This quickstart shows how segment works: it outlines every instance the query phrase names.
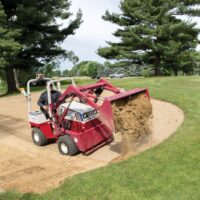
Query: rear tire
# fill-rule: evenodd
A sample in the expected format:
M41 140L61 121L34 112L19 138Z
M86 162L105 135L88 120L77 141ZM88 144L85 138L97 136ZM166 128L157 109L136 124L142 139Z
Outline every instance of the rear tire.
M65 136L60 136L58 139L57 145L58 143L58 148L59 152L63 155L68 155L72 156L76 155L79 151L76 145L76 144L72 138L68 135L63 135Z
M34 144L38 146L43 146L47 144L48 142L48 140L47 139L39 128L34 127L32 130L32 139Z

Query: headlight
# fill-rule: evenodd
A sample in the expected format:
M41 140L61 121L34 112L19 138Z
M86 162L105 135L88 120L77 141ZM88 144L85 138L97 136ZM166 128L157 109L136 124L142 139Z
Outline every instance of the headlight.
M93 110L93 115L96 115L97 114L97 110Z
M86 113L84 113L83 116L84 120L86 118L88 118L88 114Z

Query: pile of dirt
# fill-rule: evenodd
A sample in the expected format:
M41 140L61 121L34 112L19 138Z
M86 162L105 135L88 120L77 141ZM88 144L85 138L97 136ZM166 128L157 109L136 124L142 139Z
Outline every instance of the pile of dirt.
M124 154L134 151L138 144L142 143L143 142L151 135L152 131L151 129L152 107L150 100L148 99L144 93L136 95L135 95L131 97L128 97L124 99L118 100L112 104L112 108L115 126L115 131L120 133L122 136L121 149L121 153Z

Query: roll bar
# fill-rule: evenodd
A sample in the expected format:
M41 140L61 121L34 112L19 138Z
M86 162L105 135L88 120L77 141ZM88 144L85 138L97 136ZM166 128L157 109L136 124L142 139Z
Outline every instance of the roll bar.
M28 81L27 84L27 96L28 108L28 112L31 112L32 108L31 110L32 107L31 102L31 95L30 84L34 82L38 81L38 79L32 79ZM44 80L48 81L52 80L49 78L44 78Z
M47 82L48 80L46 88L47 86L48 102L49 106L51 103L50 85L53 84L55 86L54 82L55 83L57 83L57 88L61 93L61 86L60 82L62 81L69 80L71 81L73 86L77 86L76 85L73 78L67 78L69 77L65 78L64 78L53 80L49 78L44 78ZM28 108L28 112L31 112L32 111L31 98L31 92L30 87L31 83L36 82L34 81L38 81L38 79L32 79L27 82L27 96ZM51 118L52 117L52 113L50 108L49 110L49 114Z

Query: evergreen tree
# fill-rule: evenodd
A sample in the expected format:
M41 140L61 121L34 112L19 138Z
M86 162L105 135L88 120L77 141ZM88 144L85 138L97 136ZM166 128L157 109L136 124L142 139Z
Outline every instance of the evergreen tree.
M18 33L20 32L16 30L14 31L10 31L9 27L7 26L6 17L4 10L0 1L0 66L1 74L5 74L4 73L8 64L11 59L13 59L18 52L20 48L20 45L15 40L16 35L20 34Z
M74 34L76 29L80 27L81 21L81 11L78 12L75 19L71 19L71 13L69 12L70 4L69 0L30 0L1 0L4 7L7 18L7 22L11 30L20 29L21 33L17 40L22 46L22 48L17 55L14 60L10 60L9 65L6 71L7 77L8 91L11 92L16 89L15 84L14 78L13 69L20 69L27 70L30 68L38 68L53 60L61 57L65 57L65 58L69 56L69 52L61 48L60 44L70 35ZM64 27L62 26L63 20L69 24Z
M200 9L197 7L190 7L199 3L199 0L186 0L182 1L176 0L123 0L120 4L121 14L111 13L108 10L103 17L104 20L111 22L120 26L120 28L113 34L121 40L118 42L107 42L109 46L98 49L98 54L104 58L116 60L115 66L130 66L134 64L146 64L154 68L156 76L161 74L161 67L170 68L174 70L176 75L181 66L180 59L186 59L185 54L194 51L199 41L198 41L197 37L200 29L194 28L196 24L182 21L175 16L185 14L195 16L200 16Z

